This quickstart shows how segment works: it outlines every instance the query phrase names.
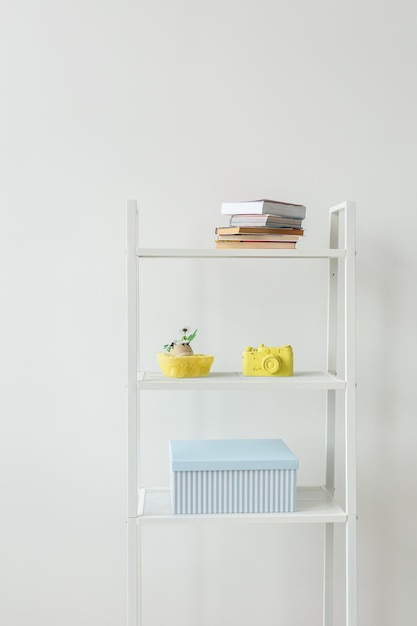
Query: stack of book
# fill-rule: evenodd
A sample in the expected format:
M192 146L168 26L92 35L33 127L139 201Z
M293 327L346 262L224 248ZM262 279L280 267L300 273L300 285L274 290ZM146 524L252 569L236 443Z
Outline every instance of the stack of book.
M304 234L302 223L306 213L306 207L302 205L263 199L263 200L236 202L226 202L222 204L221 213L230 216L228 226L216 227L216 233L217 237L215 241L216 248L277 248L286 249L295 248L297 242Z

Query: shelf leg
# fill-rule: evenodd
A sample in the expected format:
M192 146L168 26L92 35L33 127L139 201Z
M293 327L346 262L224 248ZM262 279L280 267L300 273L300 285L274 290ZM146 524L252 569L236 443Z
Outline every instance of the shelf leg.
M141 606L141 600L140 593L141 589L140 570L140 566L138 569L138 561L140 564L140 538L141 526L137 522L135 518L129 518L127 523L128 527L127 531L128 555L128 602L127 606L128 610L127 622L128 626L141 626L141 610L137 609Z
M357 626L357 558L356 554L357 528L357 515L349 515L346 528L346 607L347 617L346 622L347 626Z
M333 622L333 600L334 578L334 525L329 523L325 525L324 564L324 578L323 601L323 626L332 626ZM329 493L333 496L335 485L335 424L336 402L336 393L333 389L327 392L326 429L326 487Z
M324 579L323 602L323 626L332 626L333 622L333 597L334 575L334 526L331 522L325 525L325 544L324 567Z

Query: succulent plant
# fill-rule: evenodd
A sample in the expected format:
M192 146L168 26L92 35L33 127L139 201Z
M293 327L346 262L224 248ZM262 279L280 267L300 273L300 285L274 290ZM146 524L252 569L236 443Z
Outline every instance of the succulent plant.
M170 343L164 345L164 349L168 352L170 352L177 346L188 346L195 337L197 333L197 328L194 332L190 333L190 329L188 327L184 327L179 330L180 339L174 340ZM192 351L191 347L190 349L191 353Z

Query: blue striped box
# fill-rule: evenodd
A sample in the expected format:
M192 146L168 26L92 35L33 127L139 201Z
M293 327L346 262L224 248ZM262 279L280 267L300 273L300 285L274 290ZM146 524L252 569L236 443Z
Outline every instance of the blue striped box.
M229 439L227 440L178 440L170 441L170 485L173 514L269 513L296 512L296 485L298 460L281 439Z

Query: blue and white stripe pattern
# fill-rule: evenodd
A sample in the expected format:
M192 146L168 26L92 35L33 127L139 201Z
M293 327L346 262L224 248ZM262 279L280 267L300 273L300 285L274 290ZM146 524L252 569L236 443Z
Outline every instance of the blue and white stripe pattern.
M275 469L267 470L258 469L248 470L171 471L171 493L174 514L261 513L279 513L296 511L296 469Z

